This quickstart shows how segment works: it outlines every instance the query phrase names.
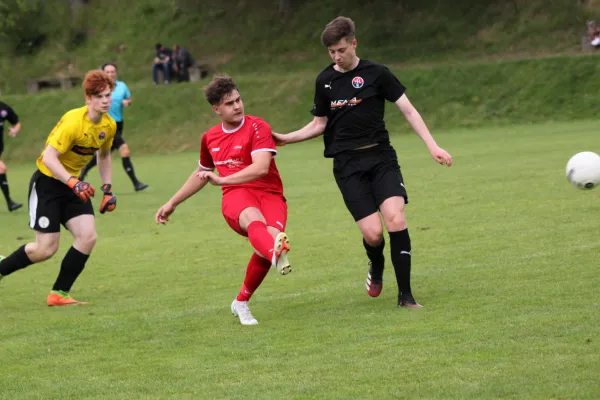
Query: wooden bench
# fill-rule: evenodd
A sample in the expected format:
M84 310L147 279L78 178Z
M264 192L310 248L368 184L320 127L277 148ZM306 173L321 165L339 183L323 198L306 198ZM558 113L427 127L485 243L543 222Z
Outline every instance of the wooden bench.
M28 87L28 93L37 93L41 90L50 89L68 89L72 88L81 84L82 80L80 77L70 76L72 77L53 78L30 80Z
M206 62L197 62L189 68L190 80L192 82L199 81L206 78L214 72L212 65Z

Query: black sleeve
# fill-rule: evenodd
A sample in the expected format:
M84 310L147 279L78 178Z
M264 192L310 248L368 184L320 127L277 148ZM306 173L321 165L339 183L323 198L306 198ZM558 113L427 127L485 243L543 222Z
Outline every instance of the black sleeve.
M330 110L330 101L328 98L325 87L326 83L324 83L317 77L315 86L315 90L314 103L313 108L311 112L314 116L320 117L329 116Z
M6 120L7 120L13 125L17 125L15 124L19 123L19 119L17 115L11 107L7 105L6 104L4 108L7 112Z
M406 89L387 67L383 67L383 69L379 77L378 82L379 89L384 98L391 102L395 102L405 93Z

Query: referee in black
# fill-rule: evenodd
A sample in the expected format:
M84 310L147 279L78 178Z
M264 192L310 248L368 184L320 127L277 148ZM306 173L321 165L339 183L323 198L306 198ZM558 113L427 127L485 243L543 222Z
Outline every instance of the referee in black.
M399 289L398 306L412 308L422 307L414 298L411 288L411 244L404 212L408 199L396 153L390 142L384 119L385 100L395 103L419 137L423 140L434 160L443 165L452 166L451 155L437 145L420 115L405 95L405 88L386 66L358 58L356 52L355 26L351 18L337 17L325 27L321 39L333 62L318 75L316 82L312 121L302 129L285 135L274 133L275 140L280 145L299 142L324 135L324 157L333 158L333 170L335 179L348 209L354 218L363 236L363 243L370 262L366 285L368 295L378 297L382 289L385 244L381 216L388 231L391 250L391 259Z
M9 129L9 136L14 137L18 134L21 128L21 125L18 117L14 110L8 105L0 101L0 188L2 191L6 200L9 212L14 211L22 207L22 204L13 201L10 196L8 183L6 173L6 166L2 160L2 155L4 148L4 143L3 134L4 126L7 120L12 125Z

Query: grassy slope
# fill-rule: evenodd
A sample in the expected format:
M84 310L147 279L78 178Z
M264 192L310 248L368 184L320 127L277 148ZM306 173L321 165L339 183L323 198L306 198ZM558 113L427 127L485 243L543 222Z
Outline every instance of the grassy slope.
M452 64L411 68L393 67L394 71L408 88L408 95L433 130L445 128L560 120L591 119L597 116L597 94L600 90L600 81L594 77L600 67L597 56L561 57L548 59L469 64ZM135 152L140 153L183 151L197 148L200 134L217 121L203 97L200 84L188 84L165 86L154 86L147 83L132 83L131 87L134 97L133 106L126 110L126 137ZM243 94L247 113L261 116L271 123L274 130L284 132L298 128L309 121L315 78L318 70L293 72L235 75ZM70 91L42 93L36 96L16 95L3 98L20 114L24 129L17 139L8 138L4 158L9 161L30 160L37 156L48 133L64 112L83 103L80 89ZM407 132L409 128L398 112L390 107L387 116L388 126L395 131ZM129 82L129 75L124 73L122 78Z
M409 63L467 59L493 55L530 55L578 51L585 19L598 13L598 5L591 1L585 8L570 0L546 0L501 2L493 0L464 0L459 2L403 0L380 0L375 2L319 0L295 1L300 4L286 17L279 14L276 1L156 0L139 0L124 7L121 0L92 1L84 16L90 40L78 49L70 49L62 38L60 25L41 53L31 57L1 57L0 62L1 90L8 92L24 91L26 80L36 77L67 73L69 64L74 73L82 73L109 60L117 61L128 73L131 81L149 80L153 46L156 41L167 43L179 42L192 50L196 57L224 64L224 68L242 72L306 68L322 64L326 57L319 44L320 32L327 21L342 13L356 20L363 57L379 58L383 62L398 62ZM118 52L120 44L126 44L126 51ZM62 17L60 24L68 24L68 17Z

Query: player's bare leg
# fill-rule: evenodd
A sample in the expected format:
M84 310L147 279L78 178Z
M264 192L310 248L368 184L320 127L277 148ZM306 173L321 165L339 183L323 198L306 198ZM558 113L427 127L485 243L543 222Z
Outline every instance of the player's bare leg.
M17 271L25 268L35 263L42 262L50 258L55 254L59 247L60 233L46 233L36 232L36 242L29 243L20 247L7 257L0 257L0 280L5 277Z
M369 259L369 269L365 285L368 294L372 297L377 297L382 293L383 279L383 275L385 259L383 252L385 244L383 233L383 227L379 213L376 212L356 222L363 236L363 243Z
M72 286L83 270L97 239L94 216L90 214L84 214L73 218L66 222L66 226L73 235L74 239L73 245L62 260L60 272L49 296L47 302L49 306L59 306L87 304L84 302L78 301L72 298L69 294Z
M134 186L135 191L141 191L147 188L148 186L147 184L140 182L137 178L135 174L133 165L130 159L130 151L127 144L125 143L120 146L118 150L120 154L122 160L122 164L125 171L131 180Z

